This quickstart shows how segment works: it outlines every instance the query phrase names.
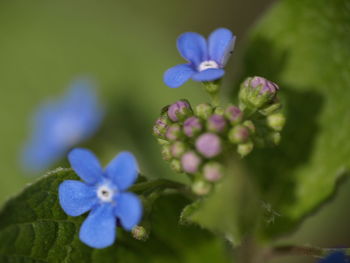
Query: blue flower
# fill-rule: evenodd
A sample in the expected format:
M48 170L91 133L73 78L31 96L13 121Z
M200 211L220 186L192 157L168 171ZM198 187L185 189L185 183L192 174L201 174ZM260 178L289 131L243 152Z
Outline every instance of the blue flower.
M80 229L79 237L81 241L90 246L96 248L104 248L113 244L116 237L116 231L117 219L119 219L123 228L129 231L140 222L142 214L142 206L138 197L130 192L124 192L136 181L138 174L138 168L137 163L133 155L128 152L121 152L111 161L107 167L103 170L94 154L87 150L76 148L71 151L68 156L69 161L73 169L84 182L73 180L67 180L61 183L59 187L59 201L61 206L66 213L71 216L78 216L90 211L88 216L83 223Z
M213 81L221 78L225 72L223 69L227 62L227 61L233 50L235 41L235 37L230 30L224 28L220 28L212 32L207 41L202 35L192 32L183 33L177 40L177 47L180 53L189 63L178 65L167 70L164 75L164 80L165 84L172 88L176 88L182 85L190 78L196 81L202 82Z
M40 106L32 121L32 132L31 137L24 148L22 158L22 165L25 170L31 172L41 172L49 168L57 161L61 158L73 147L92 136L98 128L103 118L103 113L102 108L98 101L93 83L86 79L80 79L73 82L71 86L63 98L53 101L48 102Z
M318 263L350 263L349 258L347 258L345 254L341 251L337 251L330 254L325 258L319 261Z

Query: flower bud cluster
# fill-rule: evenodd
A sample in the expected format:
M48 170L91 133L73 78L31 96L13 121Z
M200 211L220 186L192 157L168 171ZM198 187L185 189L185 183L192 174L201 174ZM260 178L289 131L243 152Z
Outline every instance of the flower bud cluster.
M193 187L193 191L198 194L204 194L210 191L211 184L221 179L223 175L223 169L221 161L224 152L235 147L241 156L245 156L252 151L254 145L252 140L255 130L255 126L253 122L245 119L243 113L238 107L231 105L224 107L213 107L211 104L205 103L197 105L193 111L188 101L181 100L165 108L153 127L154 133L162 146L162 154L164 159L170 162L171 168L178 172L183 172L189 174L194 180Z

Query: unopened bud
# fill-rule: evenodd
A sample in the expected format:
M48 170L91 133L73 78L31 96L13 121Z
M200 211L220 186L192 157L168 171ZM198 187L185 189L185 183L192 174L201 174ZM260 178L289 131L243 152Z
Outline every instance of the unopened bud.
M198 134L202 129L202 125L200 119L196 117L192 116L192 117L187 118L184 123L183 128L185 135L189 137L192 137Z
M181 126L178 124L173 124L169 126L166 132L166 138L169 140L174 141L178 139L181 135Z
M229 140L233 143L240 144L240 143L244 143L248 140L250 135L249 130L246 126L242 125L237 125L230 130L228 136Z
M256 76L252 78L250 84L254 89L259 89L259 93L262 94L266 93L275 94L279 89L278 85L262 77Z
M209 194L212 188L211 184L208 182L200 180L196 181L195 181L192 186L192 191L196 194L200 196L206 195Z
M170 123L170 121L166 115L164 115L160 117L156 120L154 127L153 125L153 133L156 137L163 138L165 135L168 127Z
M224 115L225 109L223 107L219 106L215 108L214 113L215 114L220 115Z
M142 226L135 226L132 230L132 236L136 239L142 241L146 241L148 238L149 234L147 230Z
M203 134L197 138L196 143L195 143L197 151L207 158L211 158L216 156L220 154L222 150L221 140L218 135L217 135L213 133L205 133Z
M201 159L200 158L195 152L191 151L182 155L181 159L181 163L182 169L186 172L190 174L193 174L197 172L201 163Z
M285 116L281 113L274 113L276 114L272 114L267 117L267 123L269 127L276 131L281 131L283 128L285 124L286 118L285 120Z
M217 162L209 162L203 166L203 175L208 181L213 182L217 181L221 179L223 175L223 169L222 165Z
M243 113L238 107L231 105L232 106L228 106L225 110L225 116L229 121L230 123L234 125L240 123L243 119Z
M207 121L207 129L212 132L216 132L219 133L224 131L227 125L226 122L225 118L221 115L215 114L211 116L210 116Z
M170 148L171 156L177 158L181 157L181 155L185 152L186 148L187 148L185 143L181 141L177 141L173 143Z
M173 159L172 161L171 159L170 166L172 170L175 170L173 171L180 173L178 172L182 172L181 163L178 159Z
M269 137L271 141L274 145L278 145L279 144L281 140L281 136L280 132L273 132L269 134Z
M279 88L276 84L262 77L257 77L250 78L252 77L247 78L241 86L239 97L240 101L244 106L244 107L249 109L250 111L254 111L259 110L272 103L276 95Z
M247 155L253 150L254 146L255 145L251 142L246 142L248 143L240 144L238 145L237 149L238 155L239 153L241 157L245 157Z
M171 160L172 159L172 155L171 153L169 144L165 145L162 148L161 155L162 153L162 158L167 161Z
M254 124L251 120L248 120L244 121L243 125L249 129L250 134L254 134L256 132L256 128Z
M196 106L195 110L195 114L199 117L203 119L207 119L212 113L213 112L213 108L210 104L206 103L204 103Z
M185 100L180 100L169 106L168 111L167 110L169 118L174 122L176 122L180 120L183 120L192 113L192 111L189 102Z

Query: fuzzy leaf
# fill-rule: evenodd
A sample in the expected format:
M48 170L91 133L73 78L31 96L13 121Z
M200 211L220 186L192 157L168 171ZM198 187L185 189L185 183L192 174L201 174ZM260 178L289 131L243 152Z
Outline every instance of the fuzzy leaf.
M58 203L57 194L58 185L65 179L77 179L76 175L69 169L58 169L29 186L21 193L7 202L0 213L0 262L5 263L44 263L48 262L53 263L72 262L77 263L118 262L129 263L138 262L209 262L227 262L222 242L206 231L194 226L178 226L178 220L181 209L188 203L188 199L176 194L170 194L157 199L150 216L151 232L148 241L139 241L132 238L130 233L119 229L116 243L111 247L100 250L90 248L81 243L78 237L79 228L86 215L78 217L69 217L63 212Z
M350 163L350 109L349 105L350 95L350 3L346 0L307 0L303 1L285 0L275 5L251 34L244 58L244 76L251 75L263 76L279 84L284 99L285 111L287 115L287 125L283 131L281 144L278 148L258 150L249 156L247 165L258 181L265 201L271 213L277 215L273 223L266 223L262 229L266 236L274 236L290 231L296 227L306 215L312 212L334 193L337 183L348 171Z

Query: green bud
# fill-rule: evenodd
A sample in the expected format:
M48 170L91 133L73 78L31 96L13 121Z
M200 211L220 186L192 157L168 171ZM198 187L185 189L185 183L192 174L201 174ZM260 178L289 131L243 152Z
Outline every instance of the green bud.
M162 153L162 158L167 161L170 161L172 159L172 155L170 150L170 146L168 143L166 146L165 144L162 148L161 155Z
M192 191L197 195L202 196L206 195L211 191L212 187L210 183L202 180L196 180L192 185Z
M207 119L208 117L212 115L213 109L213 108L210 104L206 103L202 103L202 104L197 105L195 109L195 114L199 117L203 119Z
M132 230L132 236L136 239L142 241L146 241L148 239L149 235L148 231L142 226L135 226Z
M254 144L251 142L246 142L248 143L240 144L238 145L237 150L238 153L242 158L249 154L253 149L254 148Z
M181 164L179 160L177 159L173 159L172 161L171 159L170 165L171 169L175 170L174 171L179 173L182 172Z
M168 128L171 123L171 122L166 114L164 114L158 118L155 123L153 127L153 132L154 136L158 137L159 138L164 138L165 135Z
M249 138L250 134L249 130L246 126L242 125L238 125L234 127L229 131L228 137L230 141L231 142L236 144L245 143Z
M254 124L251 120L247 120L242 124L245 126L249 129L250 133L251 134L255 134L256 130L256 128Z
M276 131L280 131L282 130L284 126L286 121L285 116L281 113L276 113L269 115L267 118L267 123L270 128Z
M269 138L274 145L278 145L280 143L281 139L281 134L278 132L273 132L269 134Z
M171 145L170 150L171 156L175 158L180 158L186 150L186 148L187 148L185 143L181 141L176 141Z
M180 125L178 124L173 124L168 127L168 128L165 135L167 139L171 141L175 141L175 140L179 139L182 134L182 130Z
M225 111L225 109L223 107L219 106L215 108L214 113L214 114L223 115L224 115Z
M245 111L252 113L256 111L264 108L273 103L279 88L276 84L264 78L260 77L248 77L242 84L240 89L239 96L240 104Z

